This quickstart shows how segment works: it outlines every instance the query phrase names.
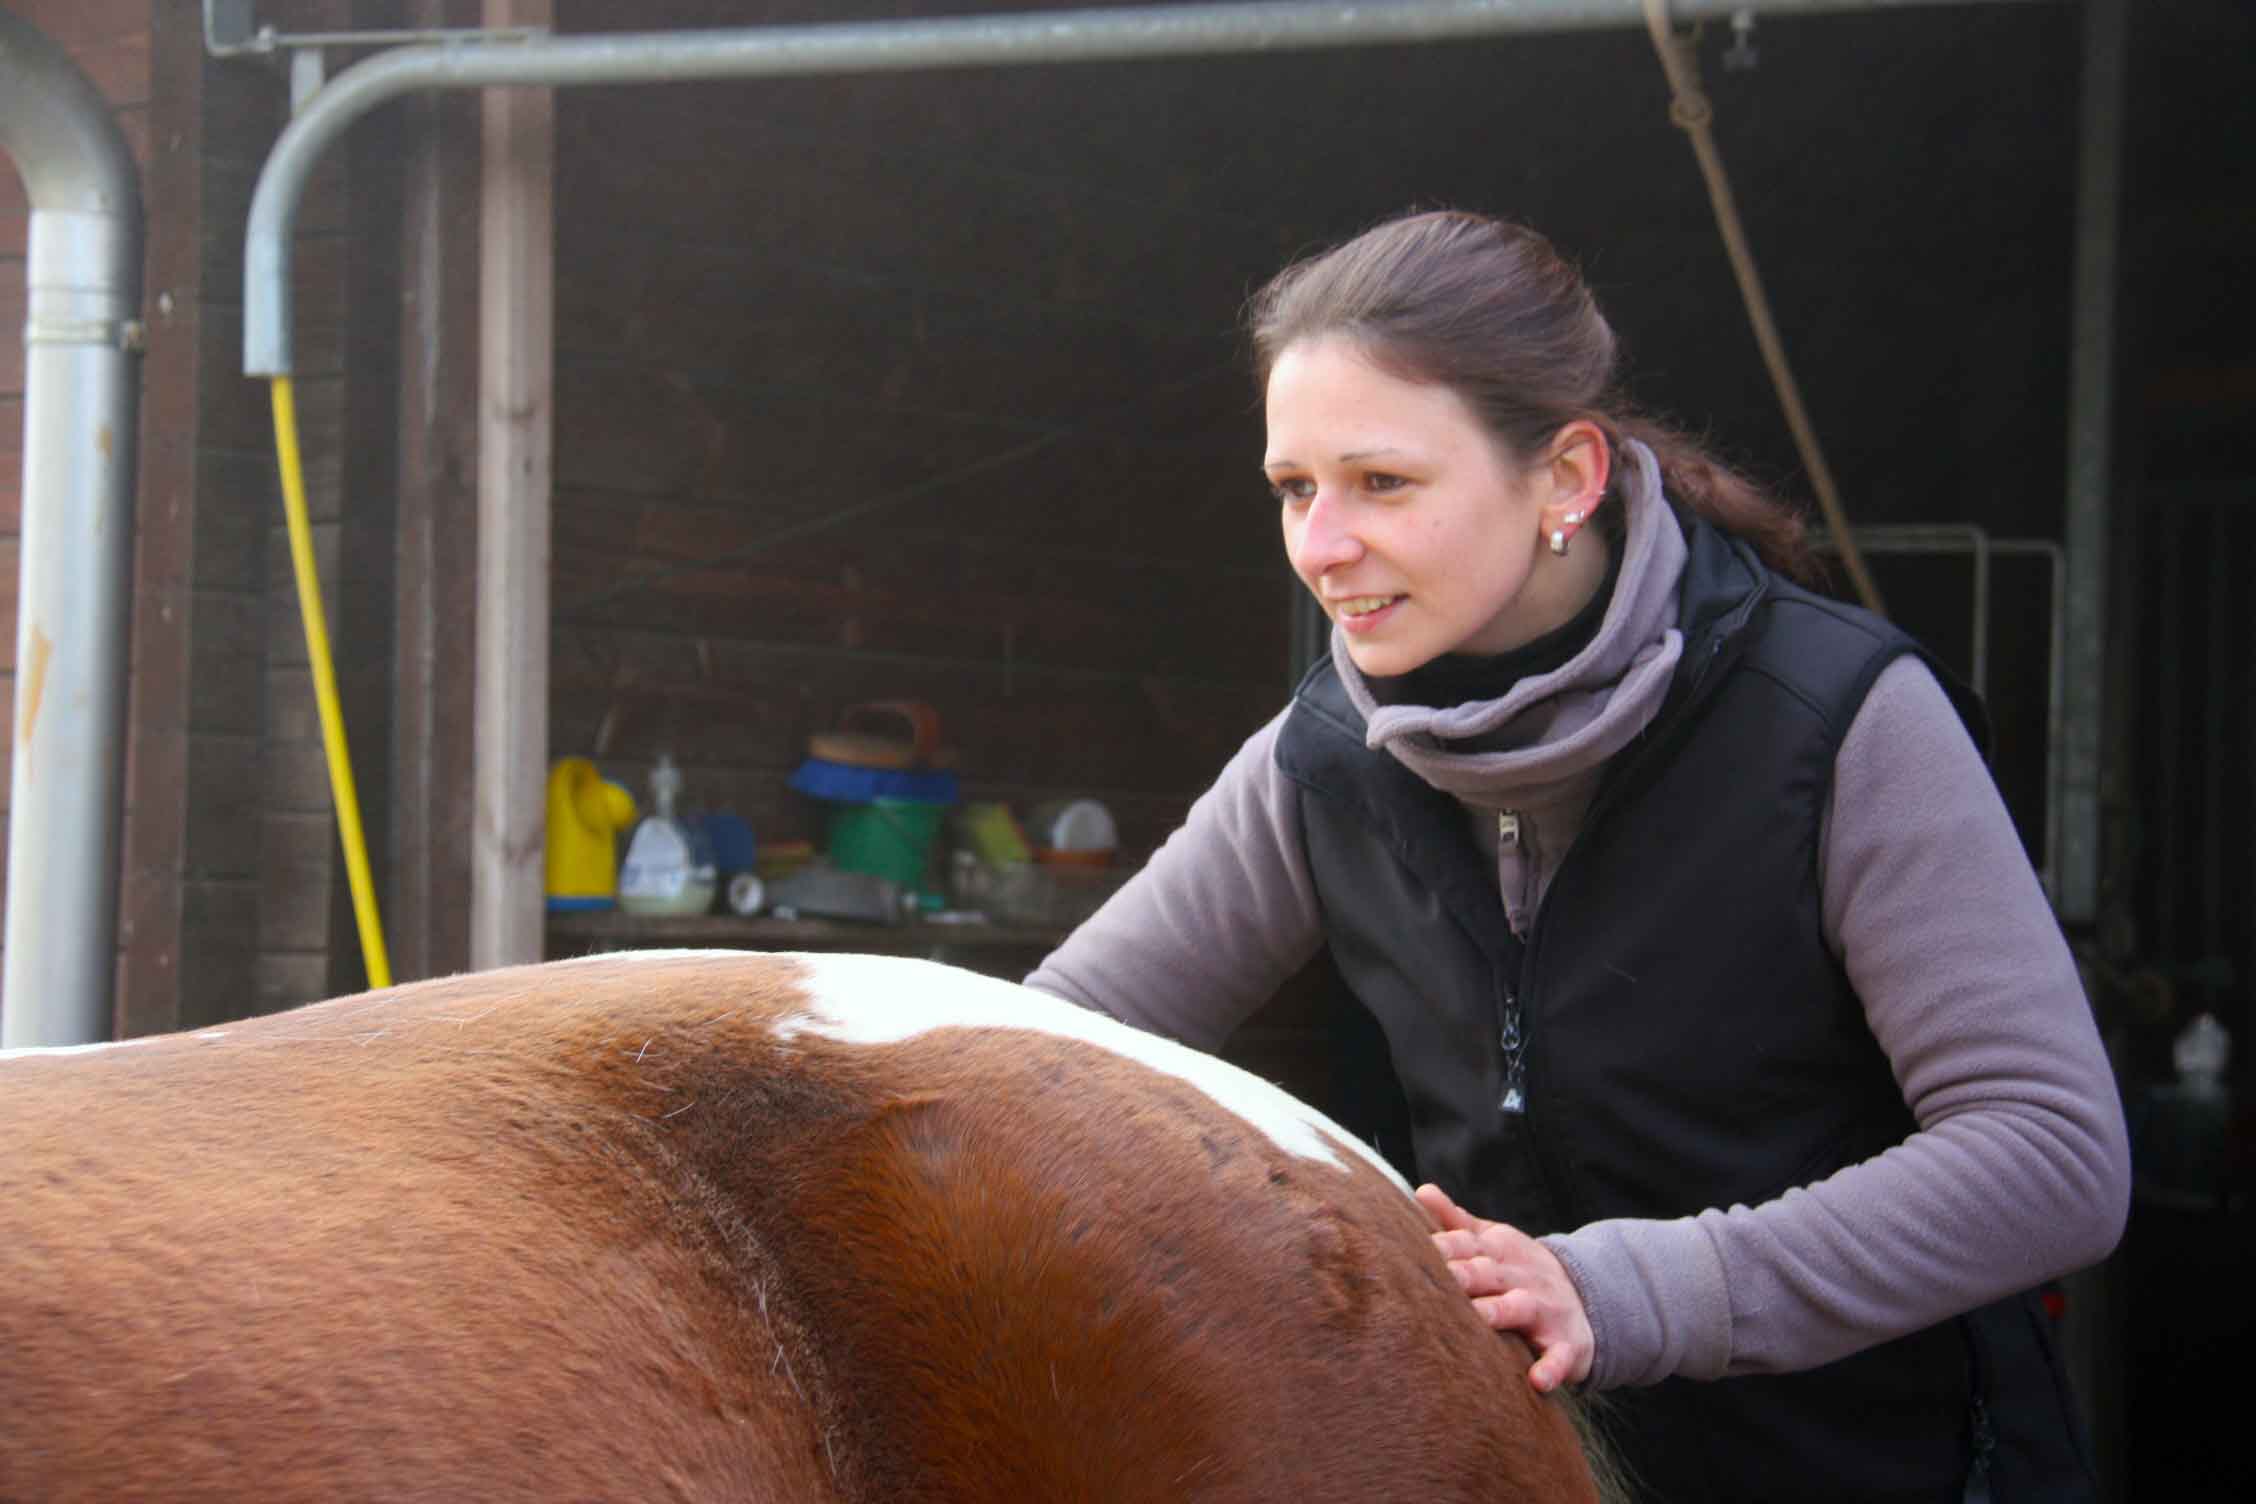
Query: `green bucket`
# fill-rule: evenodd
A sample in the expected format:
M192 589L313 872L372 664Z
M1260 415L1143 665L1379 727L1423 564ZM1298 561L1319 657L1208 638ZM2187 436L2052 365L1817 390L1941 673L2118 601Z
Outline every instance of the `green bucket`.
M829 819L827 842L830 862L840 869L879 876L913 889L923 883L940 828L950 805L880 797L867 804L839 805Z

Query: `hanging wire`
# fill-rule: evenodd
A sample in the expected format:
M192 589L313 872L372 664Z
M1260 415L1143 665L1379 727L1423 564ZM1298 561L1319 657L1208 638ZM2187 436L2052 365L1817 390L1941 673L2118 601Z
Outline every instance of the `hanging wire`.
M1673 31L1666 0L1643 0L1648 29L1671 87L1670 121L1686 133L1706 183L1722 237L1759 347L1801 457L1842 562L1863 605L1884 616L1883 600L1868 571L1794 377L1735 204L1726 171L1712 133L1713 106L1703 90L1694 40Z

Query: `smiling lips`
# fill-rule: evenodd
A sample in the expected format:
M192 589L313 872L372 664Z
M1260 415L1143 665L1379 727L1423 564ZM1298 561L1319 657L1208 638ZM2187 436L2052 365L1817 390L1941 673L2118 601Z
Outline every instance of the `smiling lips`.
M1340 598L1329 603L1341 625L1349 630L1367 629L1373 626L1396 605L1407 598L1406 594L1368 595Z

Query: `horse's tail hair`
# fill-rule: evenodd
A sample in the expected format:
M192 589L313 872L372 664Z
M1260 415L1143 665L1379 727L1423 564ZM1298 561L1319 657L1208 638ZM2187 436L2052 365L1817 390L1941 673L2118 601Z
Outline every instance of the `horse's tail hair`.
M1557 1397L1580 1442L1601 1504L1635 1504L1637 1496L1630 1467L1617 1453L1606 1437L1608 1404L1600 1393L1560 1390Z

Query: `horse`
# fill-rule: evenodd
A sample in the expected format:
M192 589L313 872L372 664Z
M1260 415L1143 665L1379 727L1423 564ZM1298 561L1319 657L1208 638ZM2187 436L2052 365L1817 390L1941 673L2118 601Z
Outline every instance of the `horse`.
M1574 1418L1527 1383L1527 1349L1483 1325L1433 1249L1424 1214L1384 1162L1307 1106L1236 1068L1024 988L927 962L869 956L638 951L450 977L151 1040L0 1055L0 1499L615 1499L816 1501L1578 1501L1600 1497Z

